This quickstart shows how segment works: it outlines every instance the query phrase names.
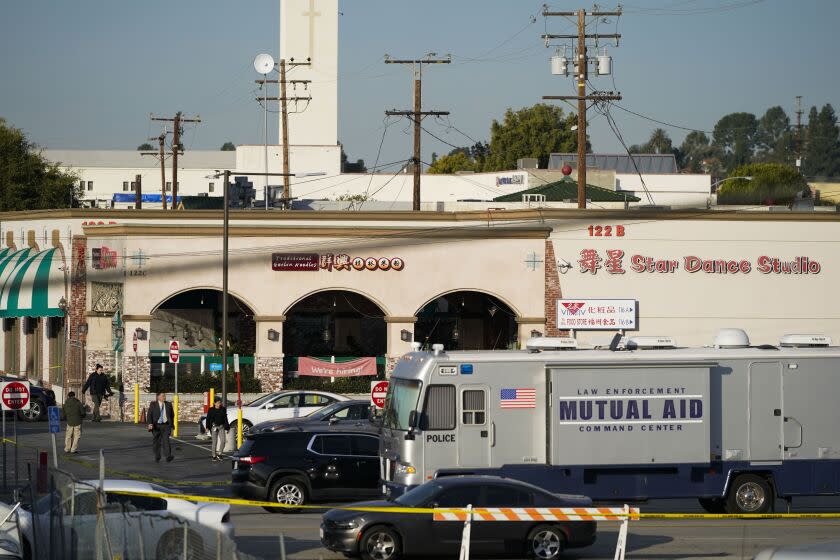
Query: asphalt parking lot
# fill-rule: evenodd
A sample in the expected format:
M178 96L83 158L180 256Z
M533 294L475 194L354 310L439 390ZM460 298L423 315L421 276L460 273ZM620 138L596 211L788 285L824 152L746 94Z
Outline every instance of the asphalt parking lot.
M658 559L752 558L755 553L767 547L840 538L840 520L792 519L783 520L647 520L631 523L628 541L628 557ZM208 443L196 441L197 426L193 424L182 425L179 438L175 443L175 460L171 463L155 463L151 451L151 437L143 427L109 422L94 424L85 422L78 454L70 462L62 452L63 434L59 434L59 467L81 478L95 478L99 475L95 465L100 449L104 450L109 477L118 478L121 472L171 481L170 486L185 484L181 489L198 495L229 496L229 489L226 485L198 486L194 483L225 482L229 481L229 464L211 462ZM236 542L243 552L265 558L278 558L281 533L289 559L327 559L344 557L321 548L319 538L320 513L272 514L261 509L234 505L231 518L236 528ZM49 450L50 441L46 423L31 424L19 423L20 464L35 460L37 448ZM596 544L586 549L569 551L565 558L613 559L618 527L618 523L601 523ZM645 512L674 512L697 513L702 511L693 500L671 500L636 504ZM840 498L815 498L794 501L794 512L821 512L840 511ZM7 459L12 467L13 452L9 448ZM776 511L785 511L781 502Z

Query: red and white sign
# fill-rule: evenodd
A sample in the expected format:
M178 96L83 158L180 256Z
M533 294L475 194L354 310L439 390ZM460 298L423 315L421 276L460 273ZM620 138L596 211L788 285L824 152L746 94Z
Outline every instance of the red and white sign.
M137 332L134 332L133 337L133 341L132 345L134 354L135 353L137 353L138 349L138 337Z
M385 400L389 384L389 381L371 381L371 403L378 409L383 409L385 404Z
M609 299L559 299L557 303L557 328L562 329L587 330L607 330L636 329L637 304L636 300L622 299L617 300Z
M373 376L377 375L376 358L372 357L359 358L348 362L336 363L327 362L307 357L300 357L298 365L298 375L305 376L338 377Z
M180 351L179 344L177 340L171 340L169 347L169 363L178 364L180 356Z
M579 273L597 275L598 271L611 275L622 275L629 272L644 274L675 274L682 270L691 274L746 275L754 271L767 275L812 275L821 273L822 264L807 256L796 256L784 257L760 255L754 261L747 258L711 258L689 255L675 258L626 253L621 249L607 249L601 252L591 248L585 248L580 251L577 261Z
M30 406L30 385L28 381L9 381L0 383L0 398L3 410L28 410Z

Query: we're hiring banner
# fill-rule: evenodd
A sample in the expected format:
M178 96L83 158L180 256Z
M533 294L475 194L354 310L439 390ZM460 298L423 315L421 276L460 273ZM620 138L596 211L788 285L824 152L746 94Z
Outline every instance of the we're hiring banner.
M305 376L340 377L373 376L377 374L377 366L375 357L366 357L340 363L335 363L327 362L307 357L300 357L298 365L298 375Z

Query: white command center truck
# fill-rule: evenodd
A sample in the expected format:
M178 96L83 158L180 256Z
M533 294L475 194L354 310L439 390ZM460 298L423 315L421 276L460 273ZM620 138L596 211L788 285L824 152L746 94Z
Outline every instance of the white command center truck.
M840 350L822 335L787 335L779 345L751 346L747 334L738 329L723 329L710 348L678 348L670 337L641 337L610 345L610 349L579 350L574 339L530 339L527 351L445 352L437 345L433 352L412 352L401 358L392 376L386 401L380 451L384 491L395 495L437 476L468 473L498 475L530 482L553 492L584 494L596 500L633 500L696 497L709 512L757 513L771 511L775 498L839 494L840 486Z

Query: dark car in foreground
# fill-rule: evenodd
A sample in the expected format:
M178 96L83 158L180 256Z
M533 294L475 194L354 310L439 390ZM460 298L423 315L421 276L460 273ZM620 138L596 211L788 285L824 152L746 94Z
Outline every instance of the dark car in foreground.
M458 557L464 523L460 521L434 521L432 513L382 512L353 511L333 509L324 514L321 526L321 542L326 548L351 556L360 556L365 560L392 560L404 556L428 557L435 556ZM586 507L591 505L591 499L581 496L566 496L552 494L532 485L510 479L484 476L455 476L432 480L392 500L358 503L347 507L422 508L461 508L470 505L477 508L507 507ZM473 523L471 528L470 553L476 556L523 556L546 560L557 559L564 549L591 545L596 539L596 523L592 521L482 521Z
M378 452L380 439L376 435L355 431L315 430L311 431L292 431L249 434L238 451L233 455L232 488L234 495L249 499L273 501L288 507L265 508L269 511L286 513L296 511L295 507L311 502L339 500L360 500L380 495L379 481L380 471Z
M42 420L46 418L48 406L56 406L55 395L53 391L39 386L30 380L30 408L27 410L22 410L18 412L19 418L25 421L33 422ZM25 381L25 378L19 378L11 376L0 376L0 381L6 382L11 381Z
M303 417L263 422L256 425L251 429L251 433L276 432L288 430L297 430L301 431L325 429L349 429L367 431L375 434L379 427L370 422L370 400L357 400L339 401L326 406L307 416Z

